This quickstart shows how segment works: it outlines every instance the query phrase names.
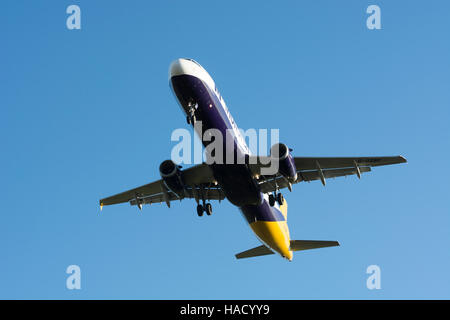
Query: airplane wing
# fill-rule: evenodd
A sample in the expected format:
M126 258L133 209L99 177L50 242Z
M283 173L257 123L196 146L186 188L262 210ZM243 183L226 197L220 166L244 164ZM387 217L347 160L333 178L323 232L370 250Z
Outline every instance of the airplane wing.
M295 165L296 163L297 170L313 170L317 169L317 163L319 163L322 169L339 168L356 167L356 163L360 167L370 167L388 165L408 162L401 156L387 156L385 157L294 157Z
M359 177L364 173L370 172L372 167L395 164L408 162L401 156L390 156L386 157L294 157L294 161L296 166L298 176L295 184L304 181L308 182L316 180L320 180L324 186L327 180L325 179L351 175L356 175ZM289 182L279 174L270 176L260 176L259 181L262 192L272 192L278 189L289 187ZM252 165L252 170L258 170L257 165Z
M203 196L205 200L223 200L225 197L220 187L214 184L214 178L210 168L205 164L201 164L181 171L182 178L185 188L182 193L178 194L168 189L163 180L161 179L139 187L99 200L101 208L106 205L128 202L132 205L138 205L140 208L143 204L160 203L165 202L170 208L170 202L176 200L181 200L185 198L193 198L197 200Z

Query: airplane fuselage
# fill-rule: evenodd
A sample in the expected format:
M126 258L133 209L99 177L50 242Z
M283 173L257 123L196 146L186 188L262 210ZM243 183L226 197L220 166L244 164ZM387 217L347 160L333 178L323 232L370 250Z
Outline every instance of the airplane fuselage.
M290 248L290 237L287 222L287 204L270 206L268 199L268 195L261 192L257 181L247 165L237 160L250 155L250 151L215 84L209 74L196 62L190 59L177 59L171 64L169 72L169 83L184 113L189 117L195 112L195 121L190 121L205 147L212 141L204 141L202 132L211 129L219 130L223 137L228 137L232 131L232 146L235 162L231 164L227 163L214 163L210 165L215 179L220 186L228 200L234 205L238 207L253 231L260 240L273 251L290 260L292 259L292 252ZM229 152L224 139L223 154ZM201 122L201 128L193 124Z

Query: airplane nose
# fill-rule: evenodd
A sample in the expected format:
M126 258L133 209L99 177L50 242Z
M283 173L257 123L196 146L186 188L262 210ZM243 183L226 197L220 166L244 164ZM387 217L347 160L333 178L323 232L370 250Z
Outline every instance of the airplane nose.
M193 60L191 59L183 58L179 58L172 62L169 68L169 81L174 76L187 74L191 74L196 75L199 71L201 68L199 64Z
M183 59L177 59L171 63L169 69L169 81L170 81L172 77L181 73L182 73L183 69L182 62Z
M179 58L174 61L170 64L169 71L169 83L171 83L173 77L178 76L185 75L189 75L201 80L205 83L211 88L215 87L214 81L204 68L197 62L195 60L187 58Z

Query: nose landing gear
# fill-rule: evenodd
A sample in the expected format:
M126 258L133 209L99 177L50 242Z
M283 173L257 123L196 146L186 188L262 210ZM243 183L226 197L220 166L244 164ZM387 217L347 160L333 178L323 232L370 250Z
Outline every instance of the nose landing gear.
M190 124L194 125L196 121L196 117L195 113L198 106L197 104L193 102L189 102L188 105L187 117L186 118L188 124Z
M192 124L194 125L196 121L196 118L195 114L191 114L193 115L188 115L186 118L188 124Z

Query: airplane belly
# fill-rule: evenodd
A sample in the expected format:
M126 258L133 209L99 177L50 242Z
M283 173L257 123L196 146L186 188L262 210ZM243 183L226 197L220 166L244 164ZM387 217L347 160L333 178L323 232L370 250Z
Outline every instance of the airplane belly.
M261 204L263 199L259 187L251 175L246 165L234 165L230 164L226 165L215 164L211 165L214 176L223 190L226 197L231 203L239 207L247 205L257 205Z

